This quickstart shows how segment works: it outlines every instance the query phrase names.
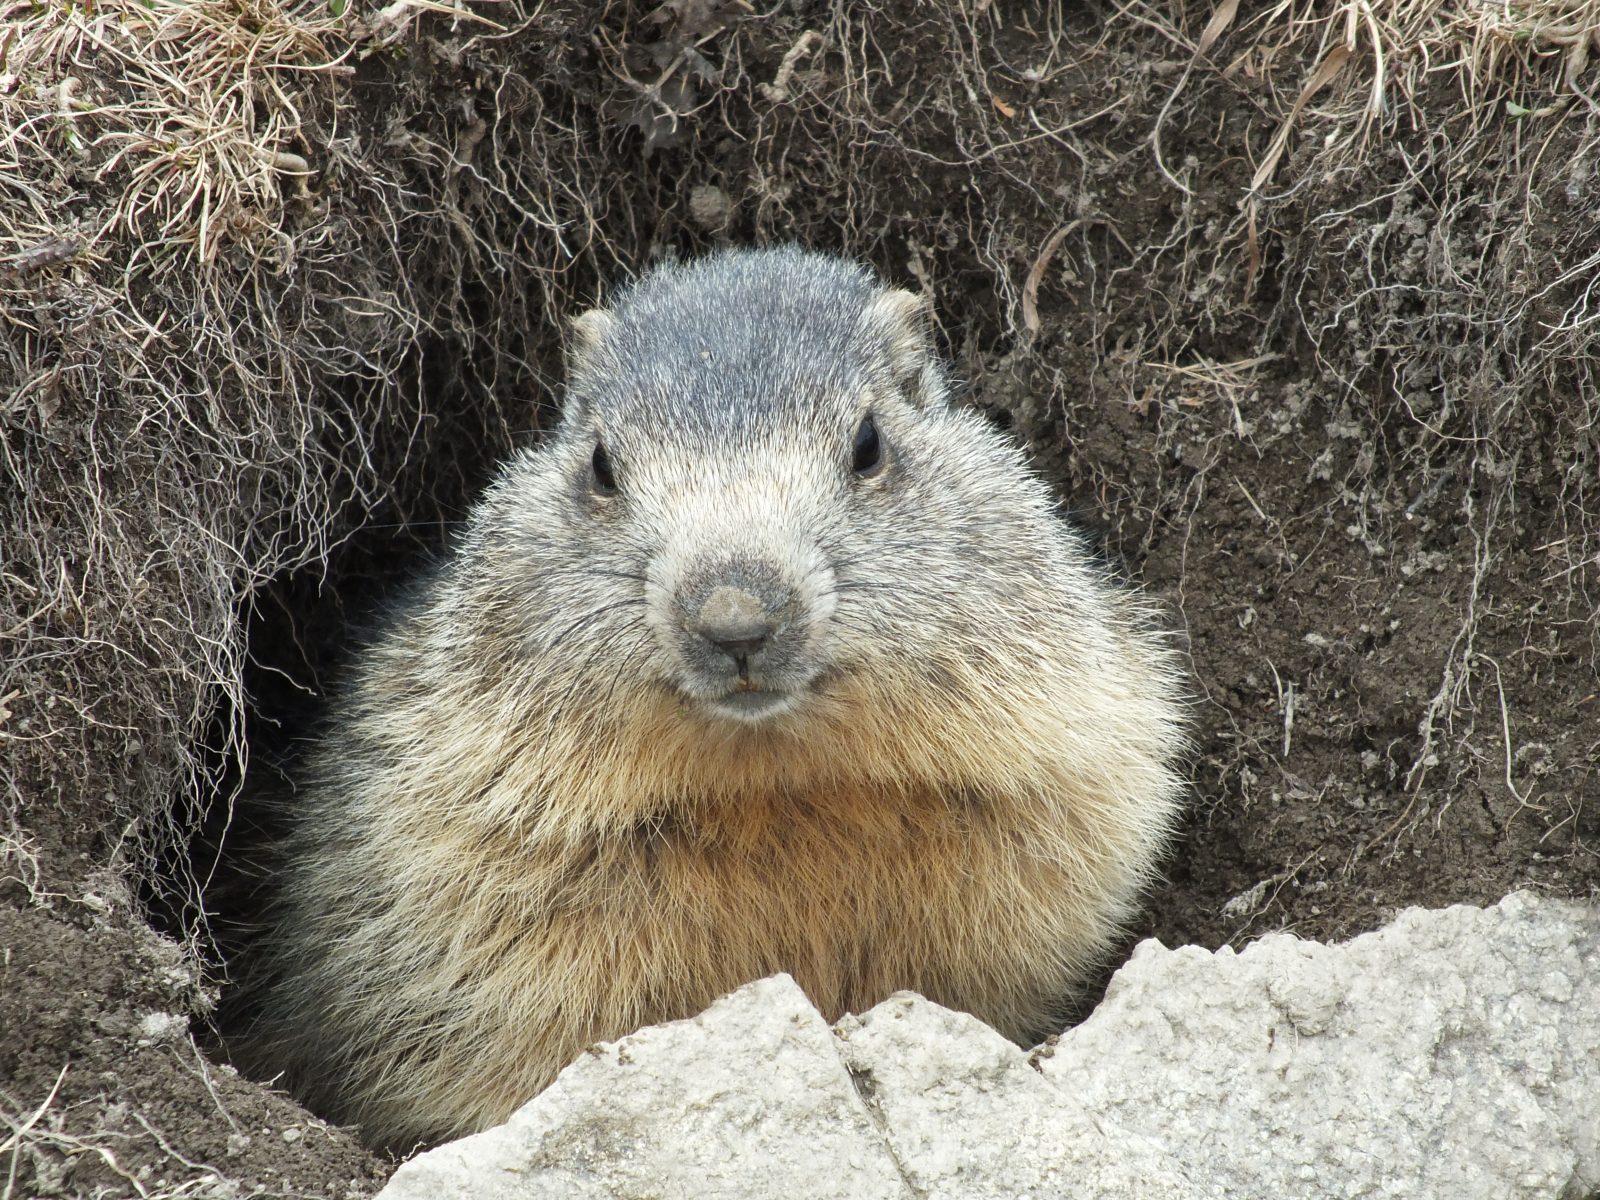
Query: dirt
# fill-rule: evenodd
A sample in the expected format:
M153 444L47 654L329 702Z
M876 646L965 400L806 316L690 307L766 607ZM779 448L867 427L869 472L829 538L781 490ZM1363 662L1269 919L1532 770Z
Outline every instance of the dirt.
M1134 935L1217 948L1275 929L1337 940L1377 927L1402 906L1493 902L1520 886L1571 896L1600 895L1600 560L1597 551L1596 313L1587 297L1600 252L1589 173L1600 137L1593 117L1508 121L1497 93L1470 124L1450 87L1405 98L1427 120L1395 121L1337 160L1338 108L1312 108L1257 210L1255 255L1244 197L1301 74L1272 75L1241 29L1196 67L1172 31L1107 10L975 18L956 5L891 4L856 13L807 3L759 20L714 2L642 12L550 6L514 39L428 18L397 43L358 61L334 124L396 175L371 184L421 232L395 263L420 312L417 341L388 366L412 409L318 398L329 416L310 440L370 471L330 472L319 550L227 597L220 632L197 620L183 567L123 575L86 605L147 607L166 631L153 643L84 636L85 612L48 613L50 645L73 647L74 676L8 672L0 684L9 802L0 933L0 1113L13 1127L0 1158L19 1195L362 1195L375 1189L390 1164L226 1063L214 1026L230 933L254 918L249 861L271 815L230 807L241 731L261 772L308 726L356 627L396 581L439 546L498 456L552 411L559 325L626 269L714 246L795 238L869 259L886 277L928 290L970 401L1018 432L1111 566L1162 599L1193 663L1193 792L1189 821ZM160 542L174 506L138 508L140 472L109 481L90 405L40 412L20 389L0 409L0 465L64 455L53 493L6 501L7 572L87 571L32 514L70 510L82 478L100 478L146 526L118 525L104 537ZM215 635L249 649L232 681L173 672L156 715L115 710L121 660L209 661L190 644ZM111 713L74 742L42 736L67 711ZM4 293L12 317L65 279L45 272ZM179 481L217 468L198 448L191 462L162 460ZM676 61L677 90L639 91ZM197 921L195 877L208 880L208 923ZM157 812L181 837L142 837ZM0 629L36 616L20 599ZM795 48L786 96L771 91ZM1506 90L1536 100L1535 75Z
M0 910L0 943L7 951L0 990L0 1025L10 1032L0 1043L0 1074L11 1096L22 1082L45 1081L45 1091L27 1095L33 1135L7 1147L25 1195L114 1196L169 1194L224 1196L231 1181L250 1180L265 1195L338 1197L367 1194L382 1180L382 1165L343 1132L332 1129L279 1094L243 1079L228 1065L206 1060L189 1033L195 981L194 963L178 945L147 932L129 937L110 900L69 911L22 907L13 903ZM75 1135L78 1127L95 1131L87 1143Z

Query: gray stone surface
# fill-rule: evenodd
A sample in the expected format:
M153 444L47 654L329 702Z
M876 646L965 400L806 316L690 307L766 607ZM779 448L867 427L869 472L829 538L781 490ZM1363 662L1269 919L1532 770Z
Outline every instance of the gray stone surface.
M836 1027L843 1055L915 1195L933 1200L1014 1200L1018 1197L1072 1197L1076 1200L1167 1200L1197 1194L1184 1180L1175 1158L1153 1141L1132 1135L1075 1102L1038 1071L1025 1052L974 1017L945 1009L905 992L859 1017L846 1018Z
M1600 1188L1600 907L1546 900L1522 892L1486 909L1408 910L1384 929L1335 947L1272 934L1236 953L1142 944L1118 973L1100 1007L1040 1064L1045 1077L1104 1119L1160 1142L1217 1196L1482 1198L1500 1200L1585 1196Z
M615 1198L706 1200L717 1197L837 1198L841 1200L911 1200L894 1161L878 1134L835 1047L831 1029L787 975L749 984L693 1019L659 1026L593 1049L502 1126L440 1147L404 1163L380 1195L383 1200L595 1200Z
M399 1170L380 1200L574 1198L1045 1197L1411 1198L1570 1200L1600 1193L1600 906L1517 895L1487 909L1409 910L1383 930L1334 947L1271 934L1236 954L1142 943L1089 1020L1031 1057L974 1019L905 993L830 1030L786 976L749 985L701 1015L594 1049L504 1126L421 1155Z

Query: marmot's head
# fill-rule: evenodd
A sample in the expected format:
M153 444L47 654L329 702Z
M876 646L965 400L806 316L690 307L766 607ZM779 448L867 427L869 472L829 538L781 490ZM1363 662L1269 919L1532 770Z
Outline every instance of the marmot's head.
M1028 590L1048 569L1023 531L1047 503L1013 447L978 415L951 406L920 301L908 292L883 288L861 267L791 248L723 253L687 266L663 268L577 322L564 420L546 445L516 465L500 487L522 495L503 510L527 544L528 583L559 603L529 605L527 636L609 689L639 681L666 687L708 718L752 725L797 716L844 677L870 675L900 687L907 672L946 682L965 660L1006 657L1025 631Z

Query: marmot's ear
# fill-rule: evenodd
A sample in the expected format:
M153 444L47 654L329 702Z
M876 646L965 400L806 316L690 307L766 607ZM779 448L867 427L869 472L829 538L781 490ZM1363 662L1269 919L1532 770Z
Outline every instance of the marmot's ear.
M939 372L930 330L931 318L929 306L924 297L903 289L887 289L876 295L863 312L863 323L870 333L885 348L895 381L910 402L920 405L936 401L941 394L937 386Z
M584 424L588 419L589 406L584 397L583 380L594 373L601 348L612 332L616 323L614 316L605 308L596 308L586 312L568 322L565 351L566 361L566 385L562 409L562 423L567 426Z
M569 323L569 337L566 354L567 362L567 376L570 381L588 372L592 366L600 348L615 327L616 321L612 313L603 308L596 308L583 313Z

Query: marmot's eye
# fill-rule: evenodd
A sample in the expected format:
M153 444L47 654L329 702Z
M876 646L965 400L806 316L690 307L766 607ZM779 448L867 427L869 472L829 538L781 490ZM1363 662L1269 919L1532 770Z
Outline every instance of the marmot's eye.
M597 494L605 496L613 495L617 491L611 462L603 444L597 442L591 461L592 469L592 488Z
M873 417L869 413L862 420L854 436L852 469L858 477L871 477L880 471L884 462L882 442Z

